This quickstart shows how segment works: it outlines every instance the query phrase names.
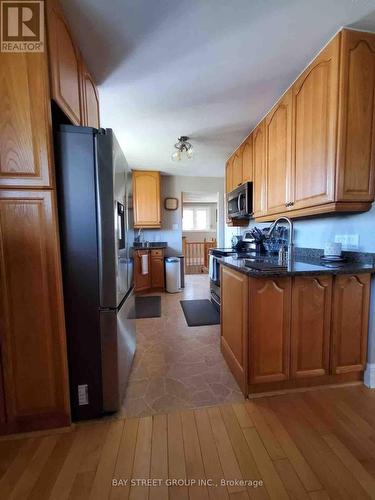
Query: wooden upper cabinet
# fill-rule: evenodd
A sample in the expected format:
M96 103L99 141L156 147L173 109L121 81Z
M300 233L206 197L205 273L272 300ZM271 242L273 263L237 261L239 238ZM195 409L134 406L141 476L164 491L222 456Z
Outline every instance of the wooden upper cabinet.
M253 182L253 135L251 134L246 140L242 147L242 182Z
M160 180L160 172L156 171L133 171L133 193L134 215L134 228L161 228L161 215Z
M237 150L233 156L232 165L233 172L232 176L232 189L234 189L242 184L243 180L242 179L242 157L241 150Z
M30 431L35 429L64 426L70 424L70 415L68 397L68 383L63 299L56 211L53 191L0 190L0 246L1 250L0 269L0 297L1 303L0 330L8 432Z
M232 191L233 189L233 157L232 157L230 158L229 158L226 164L226 174L225 178L226 186L226 193L228 193Z
M249 360L249 384L265 383L289 380L290 362L290 329L291 307L291 278L273 278L250 278L250 295L249 318L250 327Z
M81 82L81 110L82 124L89 127L100 128L99 100L98 90L92 77L85 65L85 64L81 58L80 70Z
M236 380L244 394L247 394L247 377L248 355L248 277L245 275L223 266L221 266L221 288L222 292L221 299L221 348L224 356Z
M343 201L373 201L375 184L374 172L375 166L375 34L348 30L343 30L342 35L340 92L341 96L339 115L339 139L337 199Z
M292 289L292 313L291 336L291 378L305 378L325 375L329 374L330 331L331 311L332 277L327 275L314 277L298 277L294 278Z
M254 212L255 217L263 215L266 210L266 186L265 163L265 121L262 121L254 131L253 134L253 157L254 179L254 190L253 194Z
M70 120L76 125L80 125L83 121L81 115L80 76L80 60L78 51L75 45L68 25L65 19L61 8L56 0L51 0L47 2L47 18L49 49L52 97Z
M366 361L368 329L370 284L371 274L360 274L358 275L341 275L336 277L333 294L332 333L331 365L333 373L344 373L364 370Z
M0 52L0 64L2 76L0 80L0 116L0 187L51 187L54 181L52 173L51 158L51 122L49 100L48 74L45 53L10 53Z
M339 33L315 59L292 86L293 98L292 158L293 195L294 209L309 207L334 201L335 197L334 183L335 179L337 126L340 39Z
M292 93L290 89L269 113L265 120L265 143L266 159L265 161L267 201L267 213L270 214L283 212L287 209L290 202L291 190L291 156L292 102Z

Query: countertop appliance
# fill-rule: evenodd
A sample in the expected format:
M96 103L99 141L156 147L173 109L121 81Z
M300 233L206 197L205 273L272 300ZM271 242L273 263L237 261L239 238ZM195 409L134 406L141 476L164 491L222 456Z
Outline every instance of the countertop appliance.
M111 129L98 129L61 124L55 135L55 143L57 171L58 203L63 273L63 280L72 412L73 419L97 418L103 414L119 410L124 394L136 346L133 283L133 262L132 251L134 239L132 205L129 201L132 195L131 173L123 153Z
M243 219L250 218L253 213L253 183L247 182L238 187L227 195L227 211L228 217L234 219L238 218Z

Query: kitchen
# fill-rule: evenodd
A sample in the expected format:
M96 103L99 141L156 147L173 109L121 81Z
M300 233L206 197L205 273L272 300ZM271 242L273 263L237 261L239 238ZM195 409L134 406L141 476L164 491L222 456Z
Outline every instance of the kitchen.
M374 142L375 28L371 3L330 0L326 15L303 1L300 6L285 0L285 11L272 1L252 5L238 0L238 7L183 2L171 13L164 2L151 7L142 1L136 6L114 4L116 19L96 0L83 2L50 0L30 10L46 20L43 52L0 52L2 108L0 190L1 347L0 372L0 488L5 498L213 497L328 498L371 498L375 490L373 392L375 385L374 301L375 245L373 230L375 186ZM204 251L198 274L184 274L183 223L184 193L201 193L201 201L215 195L217 215L217 249L199 241ZM115 479L161 479L159 483L113 485ZM212 68L220 69L225 46L228 70L221 80ZM238 46L251 43L257 48L248 59ZM175 44L176 30L183 30L182 45ZM221 39L210 19L222 24ZM241 27L228 36L227 23ZM189 68L182 77L175 68ZM260 36L275 31L275 39Z

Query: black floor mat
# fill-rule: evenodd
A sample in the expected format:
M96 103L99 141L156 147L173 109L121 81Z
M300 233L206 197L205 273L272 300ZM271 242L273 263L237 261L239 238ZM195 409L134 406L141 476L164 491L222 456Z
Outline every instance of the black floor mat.
M161 296L137 296L135 299L135 318L137 319L152 318L161 316Z
M206 299L202 300L188 300L180 301L188 326L200 326L213 325L220 324L220 315L213 305L210 300Z

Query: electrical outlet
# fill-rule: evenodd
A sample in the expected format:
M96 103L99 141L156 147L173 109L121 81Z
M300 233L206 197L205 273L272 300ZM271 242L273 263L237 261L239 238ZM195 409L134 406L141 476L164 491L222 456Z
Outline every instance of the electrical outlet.
M343 250L357 250L359 247L359 235L357 234L347 234L345 235L335 235L335 242L343 244L342 245Z
M86 405L90 404L89 403L88 392L88 385L86 384L82 384L84 385L78 385L78 402L79 406Z

